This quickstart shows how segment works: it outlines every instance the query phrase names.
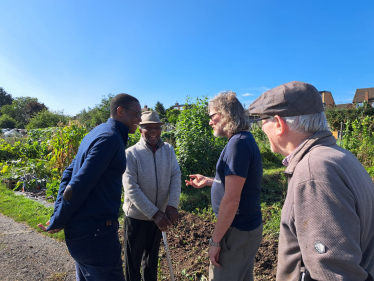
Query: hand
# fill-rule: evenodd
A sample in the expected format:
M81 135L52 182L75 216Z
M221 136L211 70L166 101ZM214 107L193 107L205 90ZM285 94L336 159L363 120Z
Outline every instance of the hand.
M219 263L218 264L219 259L219 255L221 248L222 247L210 246L209 251L209 256L211 261L213 265L219 267L219 268L221 267Z
M38 224L37 226L42 230L46 232L47 232L47 227L46 227L42 224ZM53 234L58 232L62 230L63 229L54 229L56 230L52 230L48 231L48 233ZM46 224L47 226L50 225L50 221L49 220Z
M168 218L173 225L179 218L179 214L176 208L175 208L171 206L167 206L166 209L165 213Z
M189 175L190 179L189 181L187 180L185 180L186 184L186 186L190 185L194 187L195 188L201 188L205 186L213 184L212 183L212 179L199 174L195 174L193 175Z
M159 210L158 210L154 216L152 217L154 221L159 228L162 232L166 232L167 231L169 226L172 226L172 224L165 213Z

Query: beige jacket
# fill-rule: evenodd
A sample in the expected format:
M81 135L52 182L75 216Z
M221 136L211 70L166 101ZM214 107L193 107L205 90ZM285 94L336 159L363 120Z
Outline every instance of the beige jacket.
M279 243L277 281L298 281L301 267L301 257L312 278L316 280L332 281L339 280L361 281L367 278L367 271L374 275L374 185L369 175L354 155L338 146L331 132L322 132L311 137L296 149L291 157L286 173L289 177L287 196L282 210Z

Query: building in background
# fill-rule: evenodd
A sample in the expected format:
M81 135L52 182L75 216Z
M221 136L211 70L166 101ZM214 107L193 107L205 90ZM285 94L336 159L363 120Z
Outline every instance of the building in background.
M335 107L335 103L331 92L329 91L319 91L319 92L321 95L322 100L324 107L324 108L328 108Z
M372 88L367 88L357 89L353 100L353 103L356 103L361 105L364 102L362 101L367 101L367 103L373 105L374 99L374 87Z

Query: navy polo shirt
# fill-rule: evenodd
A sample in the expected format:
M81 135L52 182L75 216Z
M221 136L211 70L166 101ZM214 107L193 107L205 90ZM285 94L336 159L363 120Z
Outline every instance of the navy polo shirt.
M216 166L216 173L213 185L211 191L211 198L213 210L216 216L218 216L219 207L225 192L225 177L231 175L236 175L246 179L244 184L238 209L231 226L237 228L242 231L249 231L255 229L260 226L262 219L260 202L261 184L263 171L260 151L251 133L246 131L240 131L232 136L222 152Z

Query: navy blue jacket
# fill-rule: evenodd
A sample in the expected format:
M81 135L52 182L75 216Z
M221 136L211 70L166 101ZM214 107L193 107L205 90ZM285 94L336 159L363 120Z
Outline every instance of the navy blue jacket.
M121 204L122 182L122 176L126 168L126 160L125 151L128 138L128 133L129 129L119 121L109 118L107 122L95 127L88 135L84 137L81 143L76 156L69 167L64 170L53 214L50 220L50 224L47 230L59 229L62 228L83 231L90 231L103 226L107 220L117 220ZM64 199L63 195L66 187L70 185L72 189L72 196L68 201Z

